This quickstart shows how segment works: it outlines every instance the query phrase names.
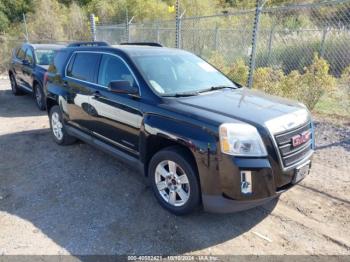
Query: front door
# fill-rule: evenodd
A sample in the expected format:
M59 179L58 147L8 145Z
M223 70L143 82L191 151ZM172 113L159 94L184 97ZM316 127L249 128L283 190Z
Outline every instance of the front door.
M94 122L93 129L94 134L107 142L108 142L118 147L125 152L133 155L137 155L139 151L139 137L142 118L142 114L140 110L140 98L136 98L127 94L119 94L109 91L108 86L111 81L122 80L130 81L131 84L138 87L138 85L135 77L125 61L119 56L111 54L102 54L97 82L99 86L95 90L95 94L91 98L91 104L97 113L93 118Z

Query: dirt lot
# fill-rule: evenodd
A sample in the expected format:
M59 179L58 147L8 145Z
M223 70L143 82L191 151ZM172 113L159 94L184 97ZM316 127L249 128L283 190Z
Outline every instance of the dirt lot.
M199 212L186 217L177 217L170 214L160 207L139 174L124 164L84 143L78 143L72 146L60 147L53 142L48 127L48 119L45 112L39 112L35 106L34 101L29 95L14 97L11 93L8 81L0 79L0 254L185 254L350 254L350 123L339 124L318 120L316 128L317 151L315 155L311 174L299 185L282 195L280 199L262 207L239 213L222 215Z

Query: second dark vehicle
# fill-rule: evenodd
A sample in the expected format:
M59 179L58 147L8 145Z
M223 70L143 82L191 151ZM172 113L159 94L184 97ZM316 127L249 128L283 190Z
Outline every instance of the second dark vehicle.
M85 141L138 167L149 179L156 198L163 207L176 214L187 214L202 204L205 210L219 212L232 212L250 208L267 202L299 182L309 173L314 148L314 137L313 126L310 114L306 107L302 104L244 88L233 82L212 66L200 58L186 51L155 46L145 46L133 45L82 47L69 47L59 51L48 71L48 80L45 90L47 97L46 103L54 140L61 145L71 144L78 138Z
M56 51L66 46L63 45L42 44L37 44L25 43L13 50L9 71L9 77L10 79L12 91L16 96L25 92L33 94L37 105L40 110L45 110L45 105L46 99L43 90L44 76L49 65L51 64Z

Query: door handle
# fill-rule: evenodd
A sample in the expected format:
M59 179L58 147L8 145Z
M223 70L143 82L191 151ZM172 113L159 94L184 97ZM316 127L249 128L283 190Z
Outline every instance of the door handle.
M94 94L95 99L96 98L100 98L101 97L101 93L99 91L95 91Z

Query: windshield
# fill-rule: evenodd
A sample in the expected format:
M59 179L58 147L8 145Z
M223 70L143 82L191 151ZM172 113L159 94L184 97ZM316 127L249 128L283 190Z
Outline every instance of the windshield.
M152 87L154 91L163 96L169 96L177 94L186 94L195 93L208 90L213 87L235 87L234 83L209 64L195 55L188 53L177 53L169 54L149 55L134 57L134 60L146 79Z
M42 65L50 65L53 60L56 50L50 50L38 49L34 51L36 52L35 53L37 64Z

